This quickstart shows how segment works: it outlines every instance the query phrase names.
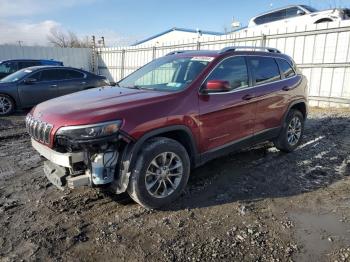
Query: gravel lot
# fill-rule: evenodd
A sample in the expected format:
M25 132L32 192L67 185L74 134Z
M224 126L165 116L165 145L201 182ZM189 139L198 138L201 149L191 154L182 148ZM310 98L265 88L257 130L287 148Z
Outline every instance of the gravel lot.
M43 173L41 157L31 149L29 137L25 132L24 113L0 119L0 261L78 261L218 261L350 261L350 111L312 109L306 127L304 142L295 152L288 154L281 153L269 144L259 146L215 160L192 172L187 189L174 205L161 211L146 211L124 195L114 196L97 189L84 188L72 191L59 191L48 182Z

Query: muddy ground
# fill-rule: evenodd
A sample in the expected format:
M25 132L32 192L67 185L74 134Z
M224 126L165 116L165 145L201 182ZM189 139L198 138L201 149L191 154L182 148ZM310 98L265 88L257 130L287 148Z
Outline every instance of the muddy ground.
M59 191L48 182L43 173L43 162L31 147L29 137L25 132L24 114L0 118L0 261L211 261L350 261L350 111L312 109L307 123L304 142L295 152L288 154L281 153L269 144L256 147L215 160L192 172L187 189L174 205L162 211L146 211L125 196L107 195L99 190L86 188L73 191Z

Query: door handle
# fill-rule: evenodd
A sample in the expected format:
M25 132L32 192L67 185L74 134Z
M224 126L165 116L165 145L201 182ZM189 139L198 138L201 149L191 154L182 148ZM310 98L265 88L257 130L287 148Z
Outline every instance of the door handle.
M54 88L57 87L57 84L54 84L50 85L50 88Z
M84 81L79 84L84 85L87 83Z
M245 100L250 100L254 98L255 98L255 96L250 94L247 94L243 96L242 99Z

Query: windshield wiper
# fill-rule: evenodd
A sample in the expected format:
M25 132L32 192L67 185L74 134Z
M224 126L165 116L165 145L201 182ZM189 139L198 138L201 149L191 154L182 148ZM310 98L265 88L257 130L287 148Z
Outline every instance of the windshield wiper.
M142 87L138 85L133 85L135 86L129 86L128 88L141 90L142 88Z

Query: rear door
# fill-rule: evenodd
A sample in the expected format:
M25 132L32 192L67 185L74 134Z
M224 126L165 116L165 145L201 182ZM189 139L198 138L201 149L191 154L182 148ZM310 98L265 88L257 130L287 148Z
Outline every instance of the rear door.
M80 71L72 69L60 69L62 77L62 81L60 82L58 88L60 96L61 95L69 94L75 92L83 90L89 87L89 82L87 78L86 74Z
M251 56L246 59L248 59L248 64L252 73L255 93L255 99L257 102L257 108L254 129L254 134L257 135L262 134L269 131L273 132L275 127L276 128L280 127L282 118L286 110L289 103L289 95L288 91L285 91L286 87L290 85L287 79L280 75L280 71L277 62L273 57L255 56Z
M222 80L230 82L231 90L226 92L203 94L199 94L199 107L200 113L199 117L200 123L200 131L202 144L201 151L204 152L219 149L235 141L252 136L255 112L255 102L249 98L254 97L254 92L250 85L249 76L245 57L241 56L225 58L209 75L205 83L210 80Z
M58 87L59 82L61 77L57 69L46 69L33 73L26 78L33 78L37 80L31 84L27 84L23 81L20 81L18 85L18 91L19 95L22 105L28 107L33 106L39 103L55 97L59 96Z

